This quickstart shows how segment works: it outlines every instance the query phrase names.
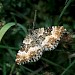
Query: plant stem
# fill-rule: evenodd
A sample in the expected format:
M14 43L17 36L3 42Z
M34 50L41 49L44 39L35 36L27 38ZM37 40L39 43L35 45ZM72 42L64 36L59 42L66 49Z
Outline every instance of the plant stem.
M57 25L63 15L67 8L73 0L68 0L65 6L59 16L56 22Z

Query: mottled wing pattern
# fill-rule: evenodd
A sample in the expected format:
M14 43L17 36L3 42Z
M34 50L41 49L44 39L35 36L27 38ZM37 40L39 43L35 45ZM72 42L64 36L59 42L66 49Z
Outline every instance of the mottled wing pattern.
M39 59L42 55L44 50L45 51L54 50L57 46L59 42L61 37L62 37L63 33L65 33L66 29L65 30L63 26L52 26L52 28L41 28L33 30L31 34L28 34L24 40L23 39L23 44L21 48L18 52L16 58L17 65L18 64L30 62L34 62L38 60L39 60Z

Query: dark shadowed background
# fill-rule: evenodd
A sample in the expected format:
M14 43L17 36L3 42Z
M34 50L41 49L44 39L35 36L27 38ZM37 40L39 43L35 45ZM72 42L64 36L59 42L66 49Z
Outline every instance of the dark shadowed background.
M75 75L75 10L75 1L73 0L0 0L0 71L0 75ZM57 26L61 26L61 25L65 27L69 33L69 36L68 36L60 41L60 43L56 49L52 51L48 52L44 52L42 58L38 61L34 63L30 63L19 65L18 66L15 62L16 55L21 46L23 40L25 36L29 33L31 29L41 28L42 27ZM9 26L12 28L5 29L8 27L6 26L3 30L2 27L3 27L7 24L10 24L7 26ZM16 23L16 24L11 27L11 22ZM2 38L2 33L6 33L5 34ZM6 31L8 32L4 31L4 30L8 30ZM17 25L18 22L19 25ZM1 32L1 28L2 30Z

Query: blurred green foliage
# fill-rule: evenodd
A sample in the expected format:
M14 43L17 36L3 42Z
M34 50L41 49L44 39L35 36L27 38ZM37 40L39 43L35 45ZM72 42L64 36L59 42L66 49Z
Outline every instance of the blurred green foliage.
M1 39L0 46L0 74L3 75L75 75L75 41L75 37L74 33L75 29L75 10L74 12L75 6L75 1L73 0L0 0L0 32L1 30L2 29L2 32L0 34ZM15 60L16 54L20 48L22 42L25 36L29 33L29 29L33 29L33 25L34 27L34 29L42 27L47 27L52 26L54 25L63 25L67 30L73 36L72 41L73 42L68 41L68 42L61 41L58 47L53 51L49 52L45 52L40 60L34 63L32 63L21 65L16 65ZM12 27L11 22L13 22L14 23ZM9 28L7 26L4 25L9 25L8 24L10 25ZM35 15L35 10L37 10L36 12L36 16ZM4 36L1 34L5 33L5 35ZM37 20L34 20L34 17L37 17L35 19ZM4 27L5 26L5 28L6 29L4 29L1 28ZM33 22L35 21L35 23ZM34 23L34 26L33 24Z

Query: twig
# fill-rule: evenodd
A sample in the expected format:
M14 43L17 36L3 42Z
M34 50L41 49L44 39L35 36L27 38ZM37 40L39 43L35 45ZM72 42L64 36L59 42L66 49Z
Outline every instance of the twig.
M36 22L36 16L37 10L35 10L34 18L33 23L33 30Z

